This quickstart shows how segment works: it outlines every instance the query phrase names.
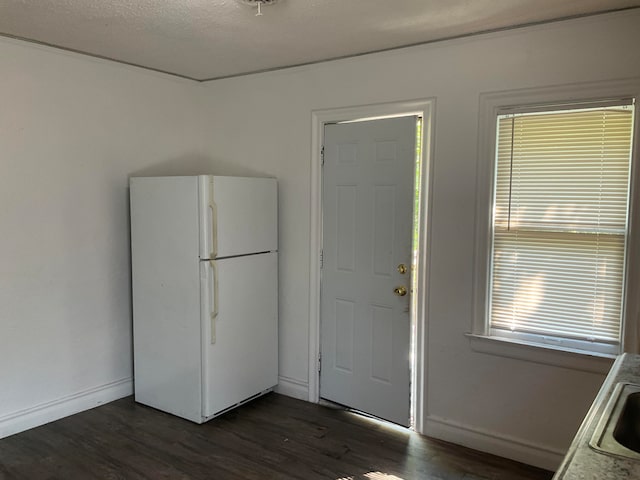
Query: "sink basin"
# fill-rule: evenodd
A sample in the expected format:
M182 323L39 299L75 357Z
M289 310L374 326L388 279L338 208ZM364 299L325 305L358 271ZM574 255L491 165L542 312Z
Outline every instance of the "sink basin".
M620 444L633 451L640 453L640 392L636 392L628 394L627 396L616 426L613 432L613 436Z
M593 435L589 444L592 448L603 453L623 458L640 460L640 385L624 383L617 384Z

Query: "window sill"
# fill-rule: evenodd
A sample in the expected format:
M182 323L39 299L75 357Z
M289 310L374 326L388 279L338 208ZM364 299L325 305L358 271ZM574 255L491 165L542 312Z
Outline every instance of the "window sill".
M492 336L469 334L464 334L469 340L471 349L477 352L559 367L575 370L601 374L608 374L616 355L582 351L509 339Z

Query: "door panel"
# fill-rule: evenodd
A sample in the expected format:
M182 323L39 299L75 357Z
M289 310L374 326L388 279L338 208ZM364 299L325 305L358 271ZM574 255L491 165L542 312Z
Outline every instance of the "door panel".
M325 162L323 168L323 255L321 313L321 341L322 363L320 388L321 397L403 425L409 425L410 383L410 294L399 296L393 293L395 288L403 286L410 291L410 270L403 274L397 270L399 264L411 265L412 212L413 206L413 178L415 159L416 117L398 118L325 126Z

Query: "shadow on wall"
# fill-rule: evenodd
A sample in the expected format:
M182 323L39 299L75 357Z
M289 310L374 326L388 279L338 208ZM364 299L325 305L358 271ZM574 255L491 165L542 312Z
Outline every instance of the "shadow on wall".
M129 177L156 176L181 176L204 175L238 176L253 177L264 177L275 176L266 172L253 169L229 161L198 155L191 155L162 161L130 173Z

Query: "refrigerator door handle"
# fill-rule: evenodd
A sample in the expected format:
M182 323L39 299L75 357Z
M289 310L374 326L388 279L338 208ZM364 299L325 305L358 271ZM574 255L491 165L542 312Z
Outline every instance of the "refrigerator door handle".
M211 344L215 344L216 340L216 325L215 325L219 310L218 289L218 275L217 262L213 260L210 260L211 269L213 278L212 285L213 295L212 293L213 304L211 310Z
M216 259L218 251L217 226L218 219L217 210L217 205L211 200L209 204L209 208L211 216L211 236L212 234L211 243L211 259Z

